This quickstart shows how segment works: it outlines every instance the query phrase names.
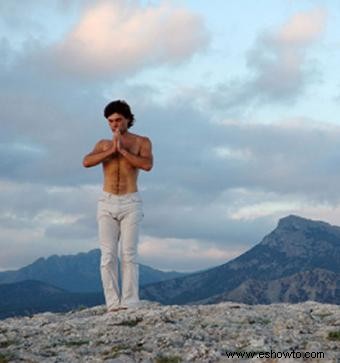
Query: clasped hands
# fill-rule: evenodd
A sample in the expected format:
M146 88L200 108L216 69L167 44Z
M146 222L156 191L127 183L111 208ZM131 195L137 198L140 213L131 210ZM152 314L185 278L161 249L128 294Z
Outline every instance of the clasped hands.
M117 153L123 154L127 151L126 150L124 147L123 143L121 139L121 135L120 130L116 130L114 133L114 136L112 142L112 152L113 154L119 152Z

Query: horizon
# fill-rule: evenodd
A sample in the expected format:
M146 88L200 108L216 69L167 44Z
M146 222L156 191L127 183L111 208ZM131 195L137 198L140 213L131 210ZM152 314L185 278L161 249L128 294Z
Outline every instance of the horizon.
M176 270L172 269L163 269L160 267L156 267L151 265L147 265L143 263L140 264L156 269L163 272L178 272L191 274L192 273L200 272L206 270L212 269L232 261L237 258L250 249L262 242L263 238L264 238L273 231L268 231L266 235L264 235L262 239L249 247L249 249L217 265L213 265L200 269L196 270L180 269ZM0 273L1 272L15 271L27 266L33 264L38 260L42 258L46 260L51 257L75 256L79 254L86 254L91 252L95 250L101 251L99 247L93 249L85 251L79 251L74 253L66 254L56 254L38 257L26 265L7 270L0 269ZM309 221L325 223L328 223L320 220L314 220L306 218L302 216L294 215L288 215L281 218L277 223L275 230L278 226L281 219L286 219L292 217ZM329 224L330 226L334 227L340 227L340 226Z
M96 202L102 187L102 172L100 166L86 170L82 165L82 157L92 150L97 141L112 135L102 113L106 104L113 99L126 99L137 119L131 132L150 137L153 144L154 167L150 173L140 172L138 187L144 202L144 218L141 225L139 249L140 262L158 269L180 271L198 271L225 263L246 251L277 225L278 220L286 215L295 214L337 225L340 218L340 199L338 191L340 180L338 141L340 137L339 103L340 99L340 84L337 79L340 37L340 9L336 1L306 0L251 1L229 2L214 0L213 4L201 1L97 0L51 0L48 5L41 2L0 2L0 63L1 149L0 188L0 272L20 268L43 256L72 254L97 248Z

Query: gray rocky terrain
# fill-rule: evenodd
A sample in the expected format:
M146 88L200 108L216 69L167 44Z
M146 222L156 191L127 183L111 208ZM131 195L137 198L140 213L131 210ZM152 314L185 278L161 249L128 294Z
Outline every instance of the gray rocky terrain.
M107 313L103 305L65 313L42 313L27 317L5 319L0 322L0 362L110 362L149 362L164 363L187 362L304 362L340 362L340 306L308 301L296 304L280 303L268 305L249 305L232 302L224 302L212 305L179 305L165 306L152 302L145 302L141 308L113 313ZM319 354L319 359L304 358L303 353L313 357ZM246 359L246 354L253 354L254 358ZM227 356L234 352L234 358ZM282 354L290 354L289 359Z

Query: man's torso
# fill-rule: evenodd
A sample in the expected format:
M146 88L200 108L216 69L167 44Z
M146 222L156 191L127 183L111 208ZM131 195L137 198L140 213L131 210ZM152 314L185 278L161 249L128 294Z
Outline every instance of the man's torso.
M131 165L119 152L118 154L110 157L102 163L104 176L103 191L118 195L123 195L129 193L137 192L137 179L139 170ZM138 156L140 152L143 139L141 136L129 133L128 135L122 138L123 147L130 153ZM112 145L112 140L103 140L102 145L103 150L104 150Z

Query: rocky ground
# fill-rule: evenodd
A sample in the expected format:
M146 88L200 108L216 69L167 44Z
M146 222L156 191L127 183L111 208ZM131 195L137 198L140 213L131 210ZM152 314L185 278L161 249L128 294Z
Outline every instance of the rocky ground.
M228 302L214 305L167 306L146 302L142 308L106 314L105 306L101 306L65 313L47 313L37 314L31 317L11 318L0 321L0 363L9 362L109 362L148 362L165 363L188 362L288 362L302 361L319 362L340 362L340 306L308 302L296 304L248 305ZM240 354L258 354L252 359L227 357L233 352ZM313 359L303 358L302 354L316 355L318 351L325 354L325 358ZM292 354L290 358L283 358L283 352Z

